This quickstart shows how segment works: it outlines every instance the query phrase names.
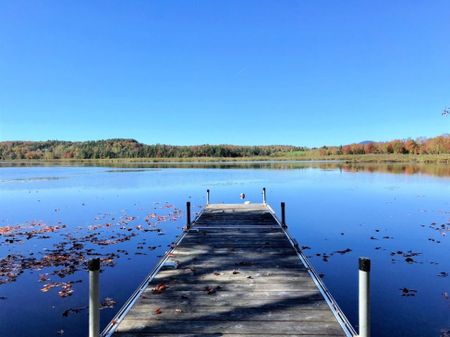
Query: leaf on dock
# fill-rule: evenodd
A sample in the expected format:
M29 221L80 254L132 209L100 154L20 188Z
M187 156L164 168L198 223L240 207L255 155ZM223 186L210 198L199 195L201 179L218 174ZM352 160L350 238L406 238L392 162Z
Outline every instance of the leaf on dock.
M152 288L152 293L155 294L160 294L164 292L167 288L166 284L162 283L159 283L156 287Z

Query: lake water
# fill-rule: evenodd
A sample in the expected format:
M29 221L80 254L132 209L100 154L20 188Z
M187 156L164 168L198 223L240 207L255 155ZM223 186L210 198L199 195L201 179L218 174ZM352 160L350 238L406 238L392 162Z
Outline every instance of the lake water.
M88 287L85 260L98 256L102 258L101 295L105 307L101 312L101 328L108 323L180 233L185 223L185 202L190 200L195 214L205 204L205 189L211 189L211 203L240 203L239 194L243 192L251 202L261 202L261 188L267 187L267 200L278 214L280 201L285 201L287 222L292 234L302 246L310 247L305 252L353 325L357 325L357 263L359 255L372 258L372 319L374 336L450 336L450 193L450 167L431 165L416 166L400 165L355 165L335 163L286 163L209 164L136 164L113 167L66 167L62 166L0 167L0 336L86 336L88 323L87 309ZM335 252L348 248L352 250L344 255Z

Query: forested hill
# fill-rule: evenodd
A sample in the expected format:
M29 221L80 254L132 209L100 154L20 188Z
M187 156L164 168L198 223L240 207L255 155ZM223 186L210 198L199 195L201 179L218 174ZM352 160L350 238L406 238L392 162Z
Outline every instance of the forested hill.
M100 159L131 158L199 158L203 157L216 158L274 157L293 158L339 158L343 156L378 155L389 155L393 154L406 155L431 155L450 154L450 134L429 138L395 140L384 142L373 142L369 141L341 146L327 146L309 149L304 147L281 145L254 146L218 145L179 146L159 144L149 145L140 143L133 139L116 139L80 142L60 141L8 141L0 142L0 160L35 159L51 160L56 159Z
M43 159L47 160L58 159L100 159L123 158L176 158L199 157L241 157L270 156L276 153L282 153L305 150L301 147L279 145L261 146L208 145L190 146L178 146L158 144L154 145L148 145L140 143L133 139L111 139L107 140L78 142L62 141L12 141L0 142L0 160L23 159Z

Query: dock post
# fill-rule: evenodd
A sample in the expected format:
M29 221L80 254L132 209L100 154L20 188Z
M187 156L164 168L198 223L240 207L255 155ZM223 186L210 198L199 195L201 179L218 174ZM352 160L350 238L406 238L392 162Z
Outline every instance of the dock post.
M206 205L209 205L210 201L210 191L211 190L207 189L206 194Z
M89 337L99 337L100 315L99 287L99 281L100 259L96 258L89 261L88 260L89 279Z
M188 200L188 202L186 202L186 212L187 222L186 226L188 230L191 226L191 204Z
M361 257L359 259L359 337L371 337L371 328L370 305L370 276L371 262L369 258Z
M262 190L263 204L266 204L266 189L264 186Z
M283 228L286 228L287 227L286 223L285 212L285 202L281 202L281 223Z

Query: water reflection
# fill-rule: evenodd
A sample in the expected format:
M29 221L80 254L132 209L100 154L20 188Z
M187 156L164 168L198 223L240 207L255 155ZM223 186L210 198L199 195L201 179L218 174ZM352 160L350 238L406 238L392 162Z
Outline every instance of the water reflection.
M75 162L54 162L45 163L37 162L6 162L0 163L0 167L22 167L43 166L52 167L56 166L67 167L73 166L84 167L103 167L118 168L107 171L112 173L127 172L141 172L145 169L180 168L226 169L274 169L278 170L283 169L289 170L296 169L306 169L337 170L353 173L361 172L401 174L412 175L419 174L442 177L450 177L450 165L442 164L388 163L359 163L336 161L259 161L237 162L154 162L156 163L134 161L126 162Z
M111 298L118 303L114 308L101 311L101 327L105 326L181 232L185 222L183 214L177 220L170 216L156 228L162 231L150 231L146 220L155 221L173 208L167 208L168 203L183 213L186 200L191 202L194 216L205 202L205 189L211 189L211 203L240 202L239 194L245 192L247 201L260 202L262 185L268 189L268 201L279 215L281 201L286 202L286 216L290 232L303 248L335 298L353 324L357 324L357 260L359 256L369 256L373 263L373 333L377 336L433 337L450 327L448 314L450 230L450 186L448 182L449 168L445 165L371 164L336 162L289 162L203 163L136 163L105 165L80 164L40 167L14 167L0 169L0 229L6 234L15 229L23 233L17 237L0 236L0 258L7 262L2 267L13 268L10 279L23 271L14 281L0 285L0 324L3 336L54 336L63 329L66 337L85 336L87 324L86 310L80 312L87 304L87 272L64 255L54 258L54 250L70 253L73 247L87 259L94 253L107 258L113 253L116 265L102 269L102 298ZM47 260L69 262L74 274L61 273L62 266L50 267L39 270L19 268L29 265L38 267ZM57 292L63 288L73 290L73 295L63 297ZM11 264L9 256L18 256L18 263ZM30 230L23 227L35 224Z

